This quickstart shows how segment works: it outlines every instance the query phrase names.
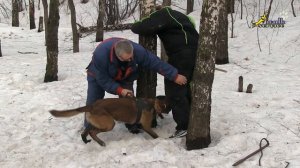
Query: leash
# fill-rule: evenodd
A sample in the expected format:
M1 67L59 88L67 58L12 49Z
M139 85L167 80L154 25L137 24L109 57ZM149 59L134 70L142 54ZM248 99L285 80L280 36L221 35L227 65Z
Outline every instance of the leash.
M269 146L269 142L266 138L262 138L260 142L259 149L253 152L244 158L239 160L240 161L235 162L232 166L236 166L240 164L246 160L259 152L261 153L261 155L259 159L259 166L261 166L261 159L263 155L263 154L262 150ZM265 140L267 144L263 146L260 145L262 145L262 141Z

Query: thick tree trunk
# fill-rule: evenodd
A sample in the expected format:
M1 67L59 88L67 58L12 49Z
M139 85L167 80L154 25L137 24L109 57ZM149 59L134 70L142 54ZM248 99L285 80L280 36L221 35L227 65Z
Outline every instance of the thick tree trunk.
M161 41L160 45L161 43L161 58L162 60L167 62L168 58L168 57L165 50L163 43ZM171 6L171 0L163 0L162 6L164 7L167 6Z
M0 41L0 57L2 57L2 56L1 43L1 38Z
M105 12L104 9L104 0L99 0L99 10L97 22L96 40L96 42L98 42L103 41L104 35L104 29L103 31L104 24L103 26Z
M187 15L192 12L193 12L194 2L194 0L187 0L187 12L186 10Z
M15 27L19 27L19 5L18 0L12 0L12 26Z
M50 7L49 11L50 11L49 15L48 24L47 43L47 60L46 71L45 75L44 82L48 82L57 81L58 79L57 72L58 74L58 63L57 65L58 59L58 36L59 18L60 20L59 11L59 0L51 0L50 3Z
M45 32L45 45L47 45L47 41L48 27L48 5L47 0L42 0L42 2L44 10L44 18Z
M79 52L79 35L77 30L76 21L76 12L73 0L68 0L68 4L71 12L71 23L72 27L73 39L73 53L75 53Z
M36 28L35 21L35 13L34 0L29 0L29 11L30 25L30 29L35 29Z
M43 17L41 15L39 18L39 25L38 32L42 32L43 30Z
M229 63L228 54L228 19L227 8L226 6L222 6L220 7L219 16L219 21L222 26L220 26L217 33L216 52L216 64L225 64ZM227 0L225 0L225 5L227 5Z
M137 94L136 92L137 97L140 97L153 98L156 96L156 92L157 78L156 72L151 71L143 69L144 68L138 67L139 75L137 82ZM156 54L156 48L157 44L156 35L152 35L154 36L139 36L139 43L147 49L151 51L152 53ZM149 15L153 10L154 12L155 4L155 0L140 0L141 2L141 17L139 18L144 18L144 17Z
M197 53L195 68L193 76L193 80L191 84L192 94L192 98L190 120L189 124L187 137L186 142L187 150L198 149L208 147L211 141L210 130L211 103L211 95L212 87L214 76L216 51L215 48L217 40L217 34L219 28L223 26L220 22L218 12L224 8L225 8L225 0L203 0L202 10L200 24L200 34Z

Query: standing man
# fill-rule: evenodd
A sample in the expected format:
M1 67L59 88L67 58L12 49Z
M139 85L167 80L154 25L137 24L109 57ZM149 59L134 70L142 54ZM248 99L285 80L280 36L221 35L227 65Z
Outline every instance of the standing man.
M133 83L137 78L138 74L137 70L137 66L141 66L143 67L157 72L169 79L167 80L174 82L178 85L182 85L186 84L186 77L179 74L177 69L170 65L162 61L155 55L138 44L128 40L120 38L110 38L105 40L100 44L98 45L93 54L92 60L87 68L87 80L88 82L87 99L86 105L90 105L99 99L104 99L105 91L112 94L119 95L120 97L133 96ZM137 124L132 125L126 124L126 126L130 132L134 133L138 133L140 132ZM84 125L85 127L90 126L85 119Z
M184 137L187 133L186 131L188 127L190 109L191 97L190 88L189 84L191 80L193 73L195 63L196 51L197 51L199 35L195 28L194 24L189 17L177 11L173 10L169 7L161 8L159 5L156 12L153 12L150 16L145 18L138 22L134 23L131 29L134 33L142 35L150 35L157 34L161 40L165 48L166 52L168 56L168 63L172 65L177 68L179 73L187 77L187 84L181 85L175 83L168 79L165 79L165 93L170 102L174 119L177 124L175 133L169 138L178 137Z

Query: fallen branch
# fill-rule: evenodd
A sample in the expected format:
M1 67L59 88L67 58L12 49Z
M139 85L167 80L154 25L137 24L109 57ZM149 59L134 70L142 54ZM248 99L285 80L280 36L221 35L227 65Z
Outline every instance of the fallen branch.
M226 73L227 73L227 71L219 68L215 68L215 70L220 71Z
M39 54L36 52L24 52L18 51L18 53L23 54Z
M265 138L263 138L262 140L261 138L260 144L260 148L247 156L244 158L234 163L232 166L236 166L240 164L246 160L259 152L261 152L261 155L259 161L259 166L261 166L261 159L263 155L262 150L269 146L269 141ZM261 144L263 140L264 140L268 143L262 147Z

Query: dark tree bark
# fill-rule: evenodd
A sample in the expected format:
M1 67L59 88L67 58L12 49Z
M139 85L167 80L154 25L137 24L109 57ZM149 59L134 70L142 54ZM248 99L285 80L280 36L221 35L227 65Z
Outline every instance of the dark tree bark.
M103 25L105 13L104 8L104 0L99 0L99 10L97 22L96 40L96 42L98 42L103 41L104 35L104 29L103 31L104 25Z
M47 41L48 27L48 23L47 25L48 19L48 5L47 0L42 0L42 2L44 10L44 18L45 32L45 45L47 45Z
M161 43L161 58L163 61L167 61L168 59L168 57L165 50L163 43L161 41L160 45ZM162 6L164 7L167 6L171 6L171 0L163 0Z
M2 56L1 43L1 38L0 41L0 57L2 57Z
M15 27L19 27L19 5L18 0L12 0L12 26Z
M58 63L57 65L58 59L58 36L59 18L60 20L59 11L59 0L51 0L50 3L50 7L49 11L50 11L49 15L48 24L47 43L47 60L46 71L45 75L44 82L48 82L57 81L58 79L57 72L58 74Z
M162 6L164 7L165 6L171 6L171 0L163 0Z
M228 13L234 13L235 12L234 9L235 4L235 0L227 0L227 7Z
M240 0L241 4L241 21L243 18L243 0Z
M228 13L226 6L221 5L223 6L220 7L219 16L219 21L222 26L220 26L217 33L216 52L216 64L225 64L229 63L228 54L228 16L227 12ZM225 0L225 5L227 5L227 0Z
M106 10L107 18L107 25L116 25L114 24L118 23L118 18L116 8L116 0L104 0L106 1L107 9L106 7L107 12Z
M193 12L194 2L194 0L187 0L187 12L186 10L187 15L192 12Z
M30 29L35 29L36 28L35 21L35 13L34 0L29 0L29 11L30 25Z
M39 23L38 32L42 32L43 30L43 17L41 15L39 18Z
M156 92L157 78L156 72L146 70L139 66L138 68L139 76L137 80L137 94L136 92L137 97L140 97L153 98L156 96ZM156 50L157 40L156 35L152 35L154 36L139 36L139 43L144 47L149 50L153 53L156 54ZM141 2L141 17L139 18L143 18L147 16L153 11L154 11L155 5L155 0L140 0Z
M79 52L79 35L77 30L76 21L76 12L73 0L68 0L68 4L71 12L71 23L72 27L73 39L73 53L75 53Z
M292 12L294 17L296 17L296 16L293 3L294 3L294 0L291 1Z
M266 20L269 20L269 16L271 11L271 7L273 2L273 0L271 0L270 3L267 13L266 18Z
M197 53L195 68L193 76L193 81L191 82L192 96L191 111L187 137L186 142L187 150L199 149L207 147L211 143L210 128L211 104L211 96L212 86L214 78L215 62L216 53L215 47L217 40L217 35L218 29L223 26L220 21L218 12L225 7L225 0L203 0L200 24L200 34Z

